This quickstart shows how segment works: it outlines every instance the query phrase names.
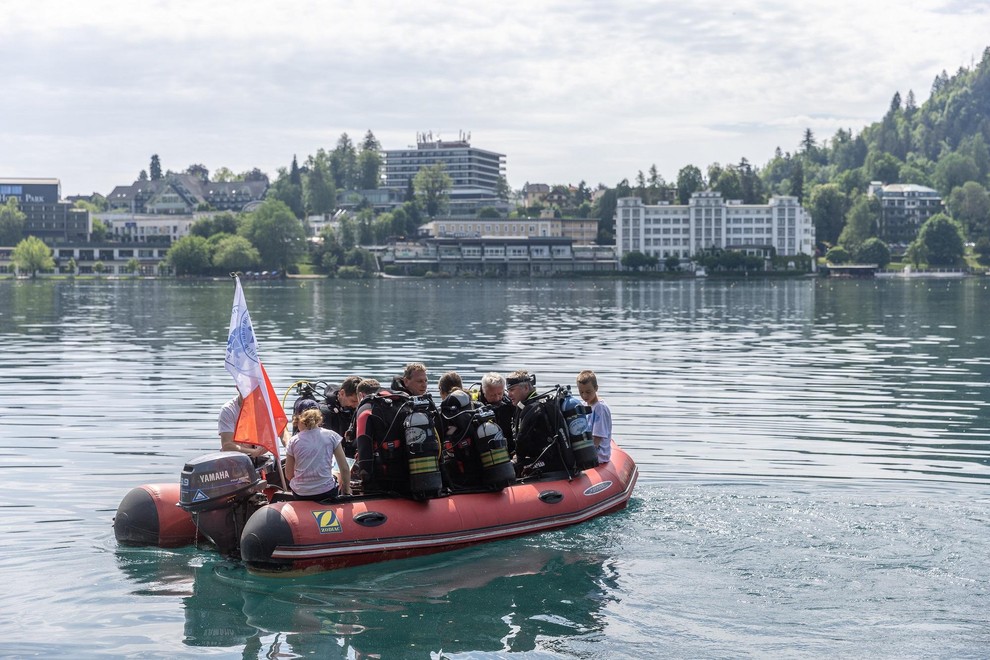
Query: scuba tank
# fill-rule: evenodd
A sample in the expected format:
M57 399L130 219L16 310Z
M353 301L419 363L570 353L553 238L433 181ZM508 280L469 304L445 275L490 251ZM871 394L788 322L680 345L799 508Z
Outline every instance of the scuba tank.
M507 442L500 428L494 421L494 412L486 406L477 412L472 421L472 443L475 451L480 458L482 469L482 482L485 486L489 486L501 489L513 482L515 478L515 470L507 450Z
M566 423L568 439L572 450L576 467L580 470L592 468L598 464L594 440L587 416L591 413L591 408L582 401L570 394L570 388L568 387L562 391L560 401L560 408Z
M439 446L432 420L429 414L430 400L424 397L414 397L410 400L412 407L412 411L403 422L405 444L408 459L409 487L414 497L427 497L439 494L443 485L438 456Z
M365 492L390 492L408 493L409 483L404 424L409 398L403 394L380 393L364 398L356 414L356 434L357 463Z

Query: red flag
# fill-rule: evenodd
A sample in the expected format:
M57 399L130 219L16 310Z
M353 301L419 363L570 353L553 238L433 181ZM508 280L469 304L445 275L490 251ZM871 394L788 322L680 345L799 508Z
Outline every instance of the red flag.
M258 445L264 447L278 459L280 438L287 425L288 421L266 372L261 364L261 370L268 399L268 405L264 402L261 383L245 398L244 396L234 435L235 442ZM270 408L275 424L275 432L274 436L269 414Z
M263 446L278 459L279 455L278 445L280 436L288 421L258 355L258 347L240 281L237 277L229 328L225 364L226 369L233 377L243 400L233 438L238 442Z

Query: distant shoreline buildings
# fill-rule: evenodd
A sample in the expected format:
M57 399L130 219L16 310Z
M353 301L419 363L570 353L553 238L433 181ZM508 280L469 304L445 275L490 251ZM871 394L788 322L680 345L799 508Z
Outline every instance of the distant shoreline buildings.
M625 255L634 252L653 257L687 261L706 249L733 250L764 256L814 255L815 240L813 219L794 197L775 196L762 205L725 200L715 191L694 192L688 204L646 204L638 197L619 198L615 212L615 245L596 245L599 218L563 217L556 211L576 189L537 183L524 186L524 207L545 209L536 217L510 217L506 198L506 155L471 146L469 133L460 133L456 140L443 140L430 133L419 133L414 148L382 150L382 187L367 191L340 190L339 210L362 206L384 211L400 206L407 197L415 176L422 168L442 163L450 181L448 213L421 224L416 250L407 242L373 247L380 258L407 273L429 262L441 272L506 275L586 270L591 272L620 269ZM156 180L143 179L115 187L106 198L108 211L94 214L107 228L106 245L91 244L92 222L89 212L60 199L59 179L0 179L0 202L15 196L27 218L24 234L37 235L54 249L60 271L70 258L79 272L91 272L98 261L107 274L125 273L124 261L138 260L139 272L150 274L158 268L171 244L188 235L196 220L221 212L249 212L263 201L269 190L268 177L256 170L248 181L210 182L204 167L178 174L170 172ZM885 228L919 225L914 215L900 221L891 210ZM882 187L872 192L894 204L894 188ZM914 189L902 191L919 204L929 199ZM318 224L334 224L337 220L328 213ZM1 254L0 272L9 272Z
M868 188L868 194L878 199L880 203L880 215L878 221L878 237L889 245L906 245L916 238L921 227L930 217L943 210L943 202L937 191L931 188L914 184L884 184L878 181L872 181Z
M622 197L617 201L616 222L616 248L617 258L634 251L661 259L672 257L687 259L707 249L731 250L762 256L814 255L815 245L814 225L811 217L793 196L774 196L765 205L747 204L723 199L720 193L706 191L692 194L688 205L659 204L646 206L639 197Z
M55 178L0 178L0 204L5 204L9 198L17 198L20 209L26 216L23 231L23 236L32 235L43 240L46 244L88 240L91 230L90 220L88 211L75 208L72 202L62 200L60 179Z
M449 192L449 209L451 215L476 214L481 208L492 207L506 213L510 211L507 202L499 197L500 181L505 181L506 155L471 146L469 133L461 132L456 140L445 141L428 132L418 133L415 148L383 150L384 188L401 193L411 188L413 178L423 168L442 163L453 184Z

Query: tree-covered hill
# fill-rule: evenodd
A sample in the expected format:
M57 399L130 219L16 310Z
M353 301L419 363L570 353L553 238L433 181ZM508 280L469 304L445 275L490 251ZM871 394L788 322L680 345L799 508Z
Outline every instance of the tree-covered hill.
M946 203L948 212L963 224L971 240L990 235L990 221L984 208L990 168L990 49L986 48L980 62L970 69L962 67L951 78L944 70L933 82L929 98L919 106L912 89L903 97L896 92L884 117L855 134L851 129L841 129L831 138L818 142L810 129L806 130L795 153L778 152L759 172L767 194L791 194L799 196L814 215L819 243L830 244L838 242L853 210L871 182L917 184L936 189ZM718 180L709 184L718 190Z

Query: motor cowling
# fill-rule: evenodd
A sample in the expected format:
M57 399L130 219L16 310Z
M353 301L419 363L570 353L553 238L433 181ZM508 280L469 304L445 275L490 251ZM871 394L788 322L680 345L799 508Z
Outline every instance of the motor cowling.
M246 499L263 489L263 481L250 457L245 454L234 451L221 451L202 456L185 463L180 479L179 505L184 509L193 513L224 507L237 500Z
M588 417L592 409L586 404L568 393L561 400L561 411L565 419L568 436L576 467L582 470L597 466L597 455Z
M269 502L262 491L266 483L261 477L251 458L240 452L223 451L196 458L186 464L180 478L179 506L191 514L199 532L213 543L222 554L239 558L240 535L248 518L259 508Z
M416 397L411 400L412 411L403 422L405 444L408 460L410 490L415 497L426 497L438 495L442 488L442 476L439 465L439 444L429 410L430 400L425 398Z

